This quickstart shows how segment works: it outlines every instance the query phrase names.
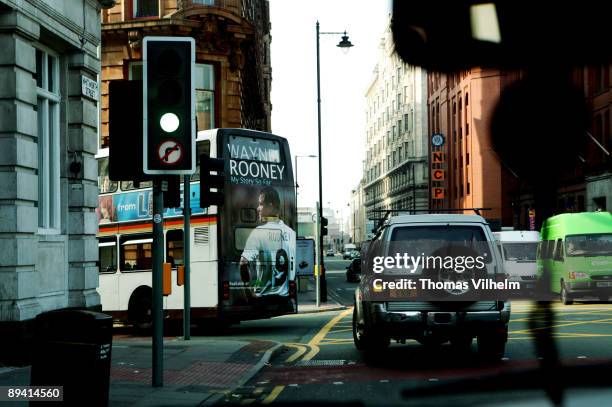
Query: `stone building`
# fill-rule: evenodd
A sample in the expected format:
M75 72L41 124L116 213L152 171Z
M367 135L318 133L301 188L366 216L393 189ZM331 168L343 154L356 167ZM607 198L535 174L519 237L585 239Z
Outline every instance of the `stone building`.
M69 307L99 308L96 235L97 177L96 155L98 144L98 75L100 71L100 12L104 2L95 0L33 1L0 0L0 122L0 264L0 361L5 362L23 360L30 348L27 339L31 336L34 317L42 312Z
M423 69L405 64L394 51L394 44L389 27L380 43L378 62L374 71L373 79L366 91L366 139L362 186L365 196L366 218L381 218L382 214L373 210L420 210L428 208L428 173L427 140L428 136L427 121L427 75Z
M271 84L269 7L268 0L119 0L113 8L103 11L102 20L101 148L108 147L108 84L110 80L141 79L142 72L141 47L143 36L188 36L196 39L196 105L198 130L220 127L242 127L266 131L270 131L271 106L269 97Z

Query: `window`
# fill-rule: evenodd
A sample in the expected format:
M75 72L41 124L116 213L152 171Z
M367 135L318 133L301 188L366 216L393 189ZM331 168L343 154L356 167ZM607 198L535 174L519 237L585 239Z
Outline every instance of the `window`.
M117 244L115 236L110 238L100 238L98 245L99 247L99 273L115 273L117 270Z
M59 59L57 55L47 50L36 48L36 71L35 75L37 87L37 92L38 162L38 220L39 232L45 231L59 234L60 222L60 163L59 116L60 112L59 73Z
M401 108L401 93L398 93L397 98L397 110L400 110Z
M121 271L151 271L152 267L152 234L144 234L142 235L136 235L122 236L120 240L120 267Z
M197 131L215 128L215 87L214 66L209 64L196 64L196 76L195 83L196 93L195 97L197 124Z
M402 133L402 121L400 120L398 120L398 126L397 124L398 131L398 135Z
M183 247L183 230L169 230L166 234L166 262L170 263L173 269L174 267L184 264Z
M109 159L108 157L98 158L98 188L99 194L106 193L117 192L118 182L116 181L111 181L109 177L109 166L108 168Z
M215 83L214 66L210 64L195 64L195 86L196 90L195 95L196 116L197 124L197 131L210 129L215 127ZM142 61L130 62L129 69L129 80L142 80Z
M153 17L159 17L159 0L132 0L132 10L134 18Z
M409 122L409 116L408 114L404 114L404 130L405 132L409 131L409 126L408 128Z

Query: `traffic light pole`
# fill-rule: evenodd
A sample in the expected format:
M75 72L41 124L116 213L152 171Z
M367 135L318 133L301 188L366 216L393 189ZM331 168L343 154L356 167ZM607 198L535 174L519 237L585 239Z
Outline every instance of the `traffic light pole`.
M190 340L190 289L190 217L191 213L190 202L190 175L185 175L184 178L183 214L184 218L184 243L183 247L184 251L184 311L183 315L184 327L184 340Z
M152 320L153 326L152 349L152 387L163 387L163 280L163 256L164 248L163 225L163 198L162 181L155 178L153 186L153 251L152 255L153 259L153 271L152 286L153 290L152 307Z

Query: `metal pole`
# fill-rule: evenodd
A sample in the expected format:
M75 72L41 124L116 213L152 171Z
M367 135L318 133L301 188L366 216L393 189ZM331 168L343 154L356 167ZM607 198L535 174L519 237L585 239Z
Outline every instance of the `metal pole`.
M322 245L320 230L321 230L320 215L320 205L317 201L316 206L316 210L317 214L316 219L316 227L317 235L316 244L317 248L316 253L316 268L315 272L316 298L316 307L320 306L321 297L320 284L320 272L321 270L320 263L322 256L321 252L318 248Z
M162 284L164 243L163 230L163 198L162 181L155 178L153 188L153 265L152 288L153 288L152 309L153 334L152 341L152 387L163 387L163 289Z
M190 217L191 213L190 202L190 175L185 175L184 178L183 211L184 219L184 238L183 242L184 258L184 310L183 314L184 330L184 340L190 340L190 328L191 324L190 311L191 307L190 302Z
M296 210L296 215L297 213L299 211L297 210L298 206L298 186L299 188L298 179L298 157L296 154L295 159L295 194ZM296 220L297 219L297 215L296 216Z
M415 172L414 164L413 162L411 166L412 172L412 192L413 210L413 214L417 213L416 212L416 191Z
M319 174L319 201L320 209L318 215L318 220L321 224L321 218L323 215L323 209L322 204L323 200L322 193L322 157L321 134L321 107L320 84L320 62L319 39L319 23L317 20L316 25L316 51L317 73L317 97L318 141ZM319 263L322 272L324 266L323 253L323 243L322 228L318 228L318 233L320 240L320 245L318 246L319 256ZM326 303L327 295L325 281L324 275L321 282L325 287L320 290L322 293L322 301Z

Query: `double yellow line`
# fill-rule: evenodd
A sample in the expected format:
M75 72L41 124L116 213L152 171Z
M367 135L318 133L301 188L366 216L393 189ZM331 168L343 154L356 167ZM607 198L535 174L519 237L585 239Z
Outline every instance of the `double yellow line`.
M296 349L285 361L285 363L293 363L301 359L301 361L307 361L312 359L319 353L320 349L319 344L323 341L325 337L337 323L352 312L352 308L350 308L341 312L329 321L317 333L307 344L295 343L285 343L286 346ZM262 402L262 404L269 404L275 401L277 397L281 394L285 387L284 385L276 385L270 393Z

